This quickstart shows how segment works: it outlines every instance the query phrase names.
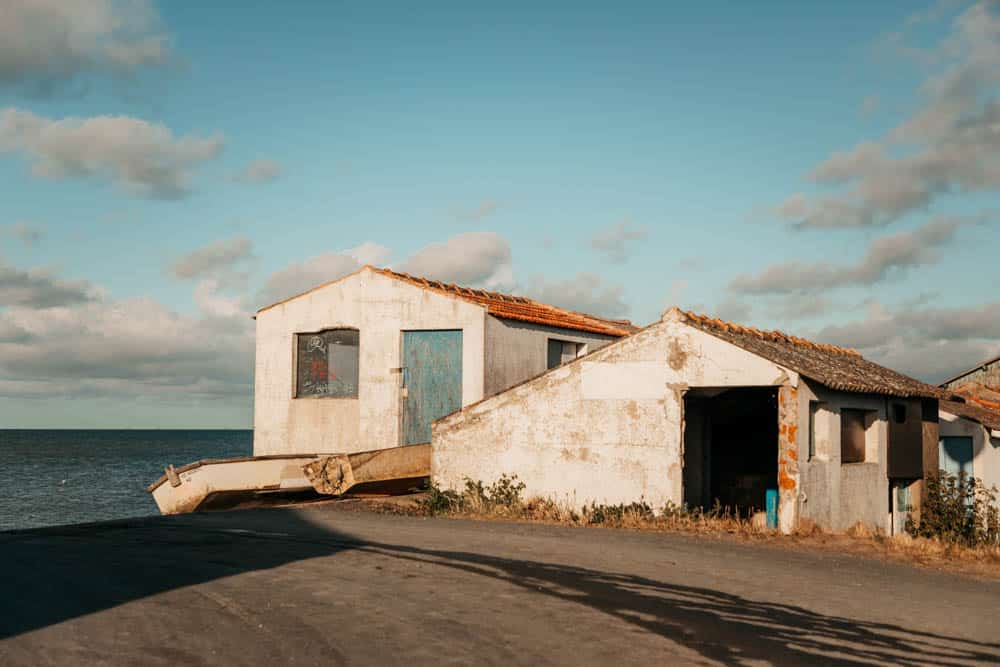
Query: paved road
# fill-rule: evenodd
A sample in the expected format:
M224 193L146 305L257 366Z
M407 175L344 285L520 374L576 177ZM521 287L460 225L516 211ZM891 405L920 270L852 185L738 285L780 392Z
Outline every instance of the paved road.
M170 517L0 534L0 665L140 664L145 665L339 665L744 664L972 664L1000 662L1000 584L853 557L801 552L694 537L602 530L374 515L329 505Z

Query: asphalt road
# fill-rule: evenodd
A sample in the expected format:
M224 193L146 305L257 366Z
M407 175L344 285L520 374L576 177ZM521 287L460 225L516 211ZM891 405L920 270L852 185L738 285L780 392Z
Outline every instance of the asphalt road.
M0 665L284 665L643 664L979 664L1000 662L1000 584L862 558L742 544L708 538L589 529L375 515L329 505L180 516L0 534Z

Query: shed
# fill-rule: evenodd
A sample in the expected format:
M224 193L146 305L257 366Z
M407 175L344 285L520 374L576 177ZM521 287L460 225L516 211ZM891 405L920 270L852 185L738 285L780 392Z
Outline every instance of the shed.
M608 319L551 306L524 297L453 285L367 265L361 270L259 310L256 315L254 450L256 456L299 453L356 452L429 442L432 421L625 336L636 330L628 321Z
M767 489L778 490L780 528L788 532L804 518L831 529L842 531L858 521L889 532L898 529L908 510L910 488L924 476L924 453L937 447L938 399L948 396L944 391L868 361L855 351L700 316L673 308L655 324L566 365L442 418L433 425L432 477L444 488L459 488L466 477L487 482L515 473L526 485L526 492L576 507L591 503L627 503L642 500L659 509L667 504L708 507L715 502L746 512L763 509Z
M940 401L940 438L938 452L937 467L951 474L963 474L981 479L987 488L994 487L1000 488L1000 413L972 402L950 401Z

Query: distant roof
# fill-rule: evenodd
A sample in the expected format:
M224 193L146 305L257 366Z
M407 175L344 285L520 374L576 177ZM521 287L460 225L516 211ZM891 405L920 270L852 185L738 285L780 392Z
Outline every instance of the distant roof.
M982 362L978 365L942 382L939 386L943 387L955 381L960 379L996 362L1000 361L1000 355Z
M1000 411L1000 388L989 387L980 383L971 382L948 389L963 398L968 403L975 403L988 409Z
M623 337L631 334L639 329L629 321L605 318L569 310L542 303L522 296L517 296L479 289L464 287L381 268L370 267L373 271L389 277L404 281L419 287L462 299L486 307L488 313L498 318L532 323L567 329L577 330L617 337Z
M977 422L992 430L1000 430L1000 413L974 404L944 400L939 403L940 410L961 417L967 418Z
M814 342L778 331L768 331L743 326L677 309L673 309L679 318L692 326L834 389L848 392L881 394L902 397L950 398L952 393L909 377L865 359L855 350Z
M498 318L525 322L616 337L628 336L640 329L627 320L604 318L548 305L525 297L460 286L367 265L360 270L370 270L390 278L406 282L420 288L440 293L485 307L488 313ZM345 276L259 309L258 313L342 280Z

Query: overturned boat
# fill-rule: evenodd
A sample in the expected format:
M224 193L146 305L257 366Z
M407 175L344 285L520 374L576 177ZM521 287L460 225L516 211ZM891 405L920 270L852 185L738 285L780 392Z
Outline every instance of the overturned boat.
M167 467L164 474L148 488L162 514L175 514L200 511L209 511L301 502L350 493L364 493L386 495L408 492L430 475L430 444L425 444L345 454L295 454L200 460L175 469L172 465Z

